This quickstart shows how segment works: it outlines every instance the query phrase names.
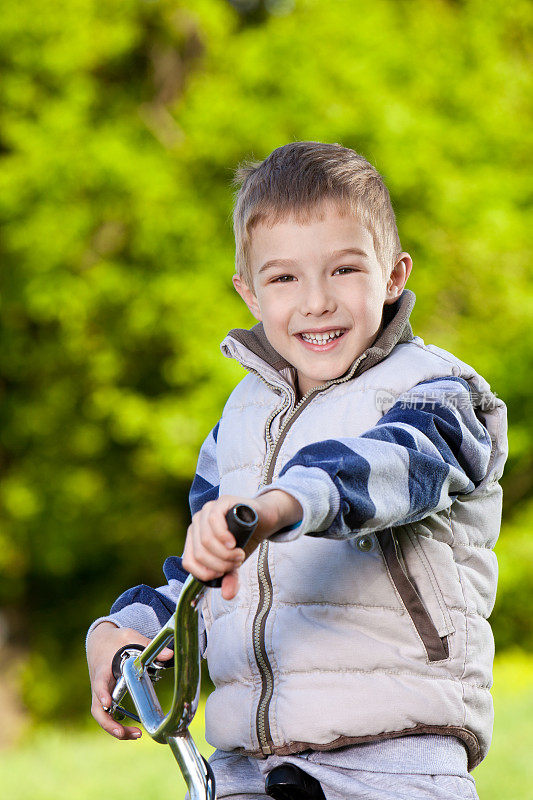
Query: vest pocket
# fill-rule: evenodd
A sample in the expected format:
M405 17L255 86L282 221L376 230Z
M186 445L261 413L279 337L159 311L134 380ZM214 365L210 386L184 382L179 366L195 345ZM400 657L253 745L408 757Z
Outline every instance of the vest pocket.
M376 536L388 571L392 582L401 599L424 646L429 662L441 661L449 658L448 636L454 629L438 586L429 579L433 572L422 549L416 540L416 534L403 528L407 538L410 559L419 559L421 570L429 575L424 587L424 603L420 592L419 581L415 582L408 568L399 541L398 533L392 529L378 532ZM427 606L431 607L431 616ZM433 620L437 618L437 626Z

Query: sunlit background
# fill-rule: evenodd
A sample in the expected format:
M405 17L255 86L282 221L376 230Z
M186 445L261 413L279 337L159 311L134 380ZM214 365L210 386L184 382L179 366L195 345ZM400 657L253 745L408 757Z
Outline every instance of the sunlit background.
M526 800L533 778L529 757L533 718L532 591L533 452L531 243L533 182L531 177L533 6L529 0L233 0L26 0L19 4L4 3L0 17L0 182L1 252L0 637L0 782L10 800L82 800L97 794L114 798L184 796L171 755L158 745L114 742L89 721L89 696L83 642L87 626L125 588L138 583L161 584L164 557L180 553L188 520L187 495L199 447L243 371L220 355L218 344L229 328L253 323L231 285L233 249L231 222L233 169L245 158L263 158L274 148L293 139L339 142L362 153L382 171L391 192L403 246L414 258L415 332L473 364L509 406L511 454L504 481L505 517L499 544L500 586L492 621L496 640L494 745L485 763L475 771L481 800Z

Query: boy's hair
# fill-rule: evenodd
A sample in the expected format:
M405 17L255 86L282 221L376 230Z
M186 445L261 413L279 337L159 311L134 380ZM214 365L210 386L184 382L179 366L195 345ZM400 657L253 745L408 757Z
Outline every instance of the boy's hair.
M259 223L274 224L291 217L300 222L308 222L317 212L317 208L325 201L332 201L337 204L341 213L355 215L372 235L375 253L384 270L390 271L402 249L389 194L381 175L366 159L352 150L340 145L314 142L295 142L276 148L263 162L244 162L235 172L235 184L240 187L236 195L234 213L234 228L236 247L236 272L252 290L253 282L249 257L252 228Z

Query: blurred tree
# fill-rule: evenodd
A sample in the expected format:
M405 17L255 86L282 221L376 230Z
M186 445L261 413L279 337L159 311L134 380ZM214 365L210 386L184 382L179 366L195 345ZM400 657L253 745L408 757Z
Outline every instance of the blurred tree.
M523 643L531 601L524 564L531 556L524 531L532 515L526 502L533 493L530 373L532 346L529 242L532 184L527 168L531 144L531 67L533 7L529 2L424 0L263 3L245 6L220 0L51 0L4 8L0 21L0 108L0 216L3 222L1 308L0 394L2 401L1 462L0 592L12 629L35 647L26 674L26 696L37 714L66 713L86 696L80 638L89 620L103 611L121 589L136 582L158 582L163 556L180 551L187 522L186 493L199 447L242 371L219 355L218 344L229 328L252 321L232 291L231 176L241 159L265 156L276 146L294 139L336 140L363 153L384 173L396 208L403 244L416 259L411 286L419 296L414 319L417 332L474 364L510 405L512 454L506 480L508 518L520 514L501 540L505 566L494 624L500 644ZM57 681L57 663L70 687L68 708ZM35 685L36 670L49 678Z

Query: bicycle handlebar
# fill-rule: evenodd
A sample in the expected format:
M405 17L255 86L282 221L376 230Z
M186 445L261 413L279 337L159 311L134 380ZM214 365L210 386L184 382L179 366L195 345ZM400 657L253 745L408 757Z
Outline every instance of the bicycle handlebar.
M236 547L244 549L254 532L258 522L257 514L254 509L247 505L243 504L236 504L226 513L226 521L229 530L234 536L236 540ZM210 581L205 582L205 585L212 588L220 588L222 584L222 578L217 578Z
M200 693L199 621L196 612L207 587L218 588L223 580L219 578L204 584L190 574L182 588L174 613L160 631L139 655L124 658L121 665L122 673L113 692L113 709L117 707L127 690L131 696L141 722L149 735L158 743L169 744L188 785L191 800L214 800L215 794L214 782L211 771L200 755L188 731L188 727L196 712ZM147 669L173 637L174 641L174 691L170 710L164 715ZM255 510L246 504L237 504L226 513L226 523L236 539L237 546L244 548L255 530L258 520Z

